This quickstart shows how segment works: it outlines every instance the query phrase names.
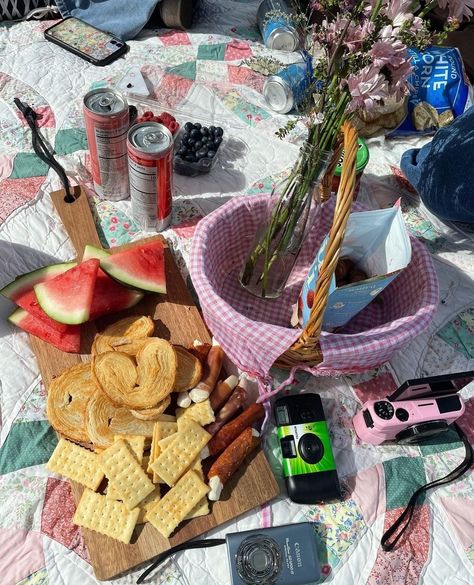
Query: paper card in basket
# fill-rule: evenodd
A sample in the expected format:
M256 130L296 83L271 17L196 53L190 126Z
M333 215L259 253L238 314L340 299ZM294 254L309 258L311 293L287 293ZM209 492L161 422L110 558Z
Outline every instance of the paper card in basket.
M350 258L358 268L364 272L369 278L338 287L334 275L331 281L328 300L323 320L323 330L332 330L346 324L384 290L411 261L411 246L399 205L392 208L352 213L349 218L340 258ZM298 301L298 322L304 328L309 319L314 296L314 292L321 264L324 258L328 240L326 236L310 269Z

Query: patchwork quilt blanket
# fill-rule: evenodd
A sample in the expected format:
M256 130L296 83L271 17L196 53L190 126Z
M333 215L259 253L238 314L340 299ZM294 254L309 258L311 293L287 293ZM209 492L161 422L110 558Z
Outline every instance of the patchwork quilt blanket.
M172 226L164 233L191 288L187 268L194 229L201 218L236 194L252 195L269 192L297 158L304 130L298 126L281 141L275 134L287 118L270 111L261 94L265 77L242 63L253 55L272 56L262 44L255 21L258 2L251 0L201 0L192 31L148 30L131 42L128 55L105 68L95 67L43 39L43 33L51 22L26 22L0 25L0 288L17 275L52 262L73 258L74 249L47 195L60 186L57 176L32 152L30 130L12 102L17 96L41 113L40 128L71 178L89 187L88 192L103 246L112 247L144 236L132 219L129 201L114 203L101 200L93 193L82 109L82 97L90 88L118 85L131 68L139 68L150 93L135 104L150 110L157 105L181 117L222 125L228 137L218 164L205 179L176 176ZM455 435L443 436L421 446L373 446L359 442L350 421L363 400L386 396L407 378L474 369L473 234L469 227L441 224L425 210L398 167L402 152L427 140L410 138L391 140L381 138L369 140L370 161L362 180L359 200L373 208L391 205L400 197L406 225L431 251L440 281L439 310L429 330L415 339L387 365L365 374L334 379L301 378L299 386L322 395L339 473L344 487L344 499L328 505L305 506L292 503L285 495L275 431L269 428L265 450L283 492L278 499L207 535L219 538L228 532L312 520L318 533L323 582L360 585L466 585L474 582L474 475L470 472L455 482L428 493L418 504L411 528L395 553L384 553L379 542L384 531L398 517L417 487L449 472L461 462L465 451ZM69 484L44 467L58 440L45 415L45 391L27 336L5 321L14 306L3 297L0 301L0 584L5 585L89 585L97 583L80 529L71 523L74 505ZM166 563L152 583L227 585L230 580L225 554L218 549L185 551ZM459 422L472 443L474 439L474 386L463 389L467 410ZM134 584L139 573L137 569L112 581L117 585Z

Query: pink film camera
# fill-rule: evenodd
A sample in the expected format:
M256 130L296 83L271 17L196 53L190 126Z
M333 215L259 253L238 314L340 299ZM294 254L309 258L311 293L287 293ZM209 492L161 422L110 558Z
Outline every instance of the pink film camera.
M460 390L474 380L474 371L455 373L406 381L391 395L384 400L373 400L367 401L353 419L354 428L359 438L365 442L378 445L388 441L393 441L399 443L416 443L444 431L448 430L450 424L457 420L465 411L465 407L462 397L458 394Z

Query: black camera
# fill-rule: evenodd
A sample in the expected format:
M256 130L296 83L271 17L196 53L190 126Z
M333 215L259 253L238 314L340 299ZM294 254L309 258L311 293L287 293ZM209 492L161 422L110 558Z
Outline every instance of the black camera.
M289 497L295 503L313 504L339 498L341 494L336 465L331 447L329 433L320 396L316 394L308 393L280 398L275 402L274 409L278 437L280 441L282 456L283 472Z

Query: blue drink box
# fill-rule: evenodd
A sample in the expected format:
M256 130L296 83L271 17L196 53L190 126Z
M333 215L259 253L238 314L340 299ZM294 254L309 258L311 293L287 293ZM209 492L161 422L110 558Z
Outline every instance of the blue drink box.
M411 259L411 245L400 209L397 205L393 208L353 213L350 215L340 257L349 257L370 277L366 280L346 285L338 288L334 275L331 280L327 304L323 319L323 330L332 330L344 326L386 288L409 263ZM301 327L305 326L309 319L314 296L314 292L320 267L324 258L328 240L326 236L310 269L298 301L298 320Z

